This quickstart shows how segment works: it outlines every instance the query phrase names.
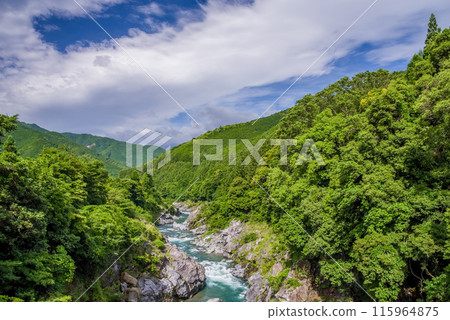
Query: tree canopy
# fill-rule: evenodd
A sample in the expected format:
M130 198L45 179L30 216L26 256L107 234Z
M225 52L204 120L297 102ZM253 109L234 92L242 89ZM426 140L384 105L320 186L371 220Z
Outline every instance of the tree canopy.
M238 130L243 134L232 137L236 139L297 139L297 145L289 147L287 165L279 165L279 146L265 145L260 151L267 165L259 166L253 161L248 165L238 165L249 154L244 148L238 148L237 165L229 165L226 154L223 162L205 162L191 170L178 152L189 147L189 143L172 151L173 161L156 175L157 187L164 191L182 183L184 175L201 179L185 197L194 200L208 202L200 218L205 218L211 230L225 227L233 219L268 222L290 249L293 259L306 259L319 270L321 285L346 288L355 299L364 300L369 298L352 284L352 280L298 227L293 218L379 301L447 301L450 297L450 250L450 183L449 153L450 113L450 29L440 30L432 14L425 49L412 58L406 71L391 73L385 70L360 73L351 78L345 77L314 95L306 95L284 114L281 120L268 130L257 135L246 135L246 128L233 126L201 136L228 139L232 130ZM307 139L313 139L325 162L324 167L313 160L296 166L299 152ZM262 186L277 202L273 201L258 185ZM277 203L290 214L285 214Z
M153 221L164 203L154 188L151 177L134 169L122 172L120 178L111 178L100 161L87 157L76 157L70 150L50 148L44 149L36 159L22 158L18 153L13 140L10 135L0 149L0 300L12 301L19 300L32 301L70 299L71 295L78 294L119 254L148 229L148 221ZM15 128L17 117L0 116L0 136L4 135ZM152 230L141 241L159 237L158 231ZM90 299L90 292L84 299Z

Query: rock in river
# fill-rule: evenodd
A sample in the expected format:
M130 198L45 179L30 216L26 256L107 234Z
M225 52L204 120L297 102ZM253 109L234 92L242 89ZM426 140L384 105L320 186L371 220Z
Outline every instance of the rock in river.
M138 280L124 271L122 274L120 287L124 294L124 301L175 301L189 299L203 288L206 284L205 268L185 253L179 250L174 244L166 243L167 253L160 262L160 271L158 276L146 274L141 274Z

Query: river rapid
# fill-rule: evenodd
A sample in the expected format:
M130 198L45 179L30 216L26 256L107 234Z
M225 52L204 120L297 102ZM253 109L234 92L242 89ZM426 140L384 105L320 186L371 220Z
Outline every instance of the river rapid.
M221 256L206 253L199 247L191 243L197 237L191 232L173 228L173 224L166 224L158 227L161 233L167 237L169 242L175 244L176 246L205 267L206 277L206 287L193 297L186 301L206 301L213 298L218 298L225 302L234 302L245 301L245 295L248 290L248 286L246 282L233 276L231 272L234 265L233 261L226 259ZM190 212L188 211L181 211L181 215L176 221L180 223L184 222L187 218Z

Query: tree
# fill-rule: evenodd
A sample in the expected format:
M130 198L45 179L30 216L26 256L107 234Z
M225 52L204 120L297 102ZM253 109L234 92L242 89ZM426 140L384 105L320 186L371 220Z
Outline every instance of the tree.
M17 125L17 120L18 116L17 115L10 117L3 115L0 114L0 138L4 136L5 134L6 133L15 129Z
M14 138L13 140L12 136L8 136L7 140L5 141L3 149L4 149L4 151L13 153L17 154L18 152L15 143Z
M441 28L438 27L437 21L435 16L434 13L432 13L428 24L428 30L427 37L425 41L426 46L430 41L434 40L437 35L441 32Z

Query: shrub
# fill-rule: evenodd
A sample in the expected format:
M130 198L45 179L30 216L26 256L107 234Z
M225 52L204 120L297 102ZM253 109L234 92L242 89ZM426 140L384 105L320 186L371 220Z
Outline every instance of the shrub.
M249 233L243 236L245 237L242 238L242 242L245 244L256 240L258 237L256 233Z

